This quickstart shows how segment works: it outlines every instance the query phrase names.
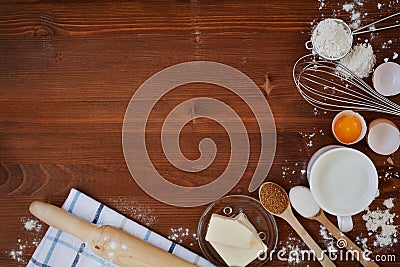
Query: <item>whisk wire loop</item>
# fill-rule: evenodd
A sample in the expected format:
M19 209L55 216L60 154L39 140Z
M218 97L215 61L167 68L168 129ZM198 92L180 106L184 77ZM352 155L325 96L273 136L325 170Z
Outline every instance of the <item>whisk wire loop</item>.
M300 58L295 64L293 70L293 78L299 92L307 102L316 107L324 110L337 111L348 109L359 111L372 111L385 113L400 116L400 106L385 97L369 86L366 82L340 63L319 58L314 55L307 55Z

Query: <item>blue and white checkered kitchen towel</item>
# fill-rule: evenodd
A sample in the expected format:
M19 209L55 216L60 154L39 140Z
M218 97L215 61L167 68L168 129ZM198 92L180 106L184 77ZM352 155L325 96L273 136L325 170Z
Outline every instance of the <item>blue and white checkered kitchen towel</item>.
M113 210L75 189L72 189L62 208L73 214L85 220L96 224L105 225L112 225L121 229L156 246L192 263L202 267L214 266L205 259L139 224L127 218ZM64 267L82 266L86 267L109 266L118 266L110 263L95 255L88 246L76 237L52 227L50 227L35 251L27 266L32 267L40 266L43 267L51 266L56 267Z

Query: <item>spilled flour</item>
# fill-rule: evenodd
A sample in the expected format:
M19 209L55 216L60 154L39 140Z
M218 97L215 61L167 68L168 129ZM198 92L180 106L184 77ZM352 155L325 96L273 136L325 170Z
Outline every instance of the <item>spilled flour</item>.
M313 138L315 137L316 133L314 132L309 134L300 132L298 133L304 138L308 138L308 140L306 144L306 146L310 148L313 147Z
M170 228L168 239L170 239L170 240L180 244L187 241L187 240L190 241L189 246L194 246L195 243L197 239L197 234L195 233L191 233L189 228L180 227L178 228Z
M24 225L25 230L29 231L33 231L40 232L42 230L42 226L38 220L26 218L22 218L21 220Z
M371 251L370 247L369 249L367 242L368 244L368 238L366 237L358 236L357 238L356 236L355 242L359 245L360 245L363 251Z
M394 207L394 203L393 202L394 198L388 198L390 199L386 199L383 203L383 205L387 207L389 209L393 208Z
M26 263L26 261L24 257L24 252L26 248L26 244L23 244L21 239L19 239L17 240L18 244L17 248L13 249L10 251L8 253L11 258L12 259L19 263Z
M155 213L151 207L144 205L138 200L130 198L124 197L120 197L117 199L110 199L110 201L114 202L113 206L117 210L135 221L148 227L152 226L156 222L157 218L156 219Z
M374 65L376 61L371 44L358 44L352 48L351 52L342 59L341 58L340 63L359 77L362 78L368 77L373 70Z
M391 213L390 209L394 207L393 198L388 198L383 203L387 210L382 210L378 208L374 211L367 209L365 214L362 217L366 224L365 224L368 231L369 236L375 235L375 240L373 244L376 247L390 247L394 244L398 242L397 236L398 234L397 225L394 225L394 219L396 215L395 213Z
M322 113L322 114L326 115L327 113L327 111L323 110L321 111L315 107L313 107L313 112L314 116L316 116Z
M8 256L16 262L22 264L26 264L28 259L25 255L25 251L28 250L30 251L38 246L40 241L38 234L42 232L43 228L39 220L23 217L20 221L22 224L23 228L26 232L27 237L23 240L24 239L18 237L16 247L6 252L7 256Z
M319 233L323 240L324 244L326 247L328 252L331 252L336 250L335 245L336 242L334 238L331 233L329 233L327 229L322 225L320 225L320 228Z
M390 180L392 178L400 178L400 174L399 173L394 167L390 166L388 166L386 170L380 171L379 172L379 178L384 180L385 181Z
M304 242L298 238L290 235L286 241L281 241L279 242L280 246L282 246L279 252L280 257L289 264L294 265L296 265L302 262L302 251L307 249Z
M282 178L287 179L290 184L297 185L303 183L306 179L306 171L307 163L305 162L288 163L288 160L285 160L285 165L281 167L282 171Z
M323 130L322 129L318 130L314 127L312 133L308 133L298 132L301 136L302 137L306 139L307 141L306 145L308 148L312 148L314 146L314 142L313 138L317 136L318 135L324 136L325 134Z

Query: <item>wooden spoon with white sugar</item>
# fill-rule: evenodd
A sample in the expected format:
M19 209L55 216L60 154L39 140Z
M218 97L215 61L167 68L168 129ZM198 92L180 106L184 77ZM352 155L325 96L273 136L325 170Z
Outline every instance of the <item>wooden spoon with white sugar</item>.
M313 197L311 192L309 188L302 186L296 186L291 189L289 193L289 198L292 205L297 212L303 217L317 221L327 228L328 231L338 240L345 240L339 244L343 245L342 248L356 252L352 255L358 255L355 257L364 267L377 267L378 265L370 259L371 260L363 259L364 252L346 236L327 218L322 210L318 204Z

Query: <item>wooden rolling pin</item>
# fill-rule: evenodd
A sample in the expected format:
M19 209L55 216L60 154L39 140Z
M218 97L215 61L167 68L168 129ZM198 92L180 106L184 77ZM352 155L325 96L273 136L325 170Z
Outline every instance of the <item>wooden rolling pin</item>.
M115 227L107 225L103 226L99 226L88 222L81 219L56 206L39 201L35 201L30 205L29 209L32 214L49 225L75 236L88 244L95 254L106 260L114 263L120 266L134 267L155 266L175 267L179 266L186 267L192 267L197 265L189 263L178 257L129 234Z

